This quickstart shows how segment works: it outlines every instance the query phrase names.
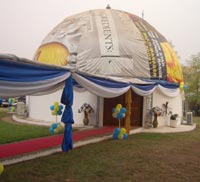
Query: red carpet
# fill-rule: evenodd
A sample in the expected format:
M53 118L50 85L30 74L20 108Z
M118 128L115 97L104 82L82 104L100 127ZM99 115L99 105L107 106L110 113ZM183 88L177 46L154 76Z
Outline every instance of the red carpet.
M54 135L52 136L34 139L18 142L7 144L0 145L0 159L9 157L13 157L17 155L33 152L48 148L58 146L60 145L61 146L63 135ZM102 128L93 129L89 130L85 130L76 132L73 133L73 142L84 140L90 137L94 137L103 135L112 134L114 127L104 127Z

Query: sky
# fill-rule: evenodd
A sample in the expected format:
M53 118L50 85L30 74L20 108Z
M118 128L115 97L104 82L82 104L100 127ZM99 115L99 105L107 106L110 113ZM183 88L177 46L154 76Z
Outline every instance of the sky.
M192 55L196 55L200 50L200 9L199 11L200 4L199 0L136 0L64 0L0 0L0 54L14 54L19 57L23 57L28 59L32 59L35 52L47 34L58 24L67 17L79 13L92 9L105 9L108 3L112 9L118 9L137 15L141 17L144 11L144 19L159 31L170 42L174 45L174 50L177 51L181 64L185 64L186 60L190 59Z

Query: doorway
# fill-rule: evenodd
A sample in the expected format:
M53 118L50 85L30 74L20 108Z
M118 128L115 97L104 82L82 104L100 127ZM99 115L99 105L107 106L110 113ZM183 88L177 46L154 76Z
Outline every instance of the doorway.
M103 126L118 126L118 119L112 117L112 108L116 107L117 104L122 104L123 107L126 107L125 102L125 94L122 95L114 98L104 98L104 111L103 122ZM132 91L132 96L131 113L131 126L142 126L143 102L143 97L138 95ZM125 118L121 119L121 126L124 126L125 122Z

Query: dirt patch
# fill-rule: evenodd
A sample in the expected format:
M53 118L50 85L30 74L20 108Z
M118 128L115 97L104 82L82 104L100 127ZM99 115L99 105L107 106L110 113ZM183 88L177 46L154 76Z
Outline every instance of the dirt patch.
M13 123L13 122L17 123L18 122L14 121L11 114L6 115L8 116L2 117L2 120L8 122Z
M5 108L2 109L1 107L0 111L4 110L4 111L6 115L1 118L1 120L6 122L18 124L22 124L17 122L12 118L13 114L14 113L10 113L6 112L8 110Z
M2 107L0 107L0 112L7 112L8 110L8 108Z

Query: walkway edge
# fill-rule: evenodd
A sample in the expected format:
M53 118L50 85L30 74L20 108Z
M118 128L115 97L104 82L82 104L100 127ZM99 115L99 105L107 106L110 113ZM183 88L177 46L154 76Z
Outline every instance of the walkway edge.
M28 118L20 118L15 115L12 115L12 119L16 121L16 122L30 124L42 126L51 126L52 123L43 121L39 121L38 123L38 121L34 121L33 119L33 121L29 120L26 119Z

